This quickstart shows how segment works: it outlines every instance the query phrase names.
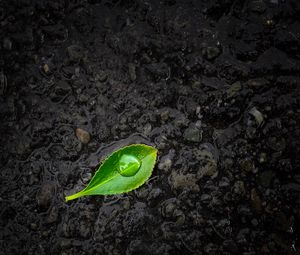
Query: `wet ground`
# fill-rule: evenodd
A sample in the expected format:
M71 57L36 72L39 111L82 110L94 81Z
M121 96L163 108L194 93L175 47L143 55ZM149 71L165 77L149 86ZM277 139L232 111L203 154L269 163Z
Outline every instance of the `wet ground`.
M299 254L300 184L299 162L300 142L299 109L300 37L300 2L296 0L258 0L238 1L234 0L190 1L169 0L159 1L128 0L111 1L89 0L83 1L1 0L0 5L0 129L1 135L0 162L0 254L230 254ZM136 191L116 196L85 197L65 204L64 196L84 188L102 159L116 149L131 143L143 143L155 146L159 151L158 161L150 180Z

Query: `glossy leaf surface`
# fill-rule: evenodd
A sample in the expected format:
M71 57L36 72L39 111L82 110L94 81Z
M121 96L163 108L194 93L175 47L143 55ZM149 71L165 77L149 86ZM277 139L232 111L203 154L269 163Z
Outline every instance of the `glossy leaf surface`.
M66 197L66 201L72 200L83 196L92 195L108 195L125 193L137 188L146 182L151 175L156 161L157 151L154 147L142 144L134 144L122 148L112 153L100 166L90 182L85 189L75 194Z

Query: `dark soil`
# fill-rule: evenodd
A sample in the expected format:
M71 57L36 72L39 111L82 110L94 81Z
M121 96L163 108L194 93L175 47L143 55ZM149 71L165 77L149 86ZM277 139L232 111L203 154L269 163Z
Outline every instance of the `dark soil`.
M271 254L299 254L300 188L300 128L299 124L300 110L300 0L286 0L167 0L155 1L133 0L104 1L98 0L0 0L0 130L1 134L0 161L0 254L143 254ZM116 149L131 143L147 143L159 149L159 157L151 179L139 189L123 195L85 197L66 203L63 197L85 187L102 159ZM80 141L75 132L79 127L83 136Z

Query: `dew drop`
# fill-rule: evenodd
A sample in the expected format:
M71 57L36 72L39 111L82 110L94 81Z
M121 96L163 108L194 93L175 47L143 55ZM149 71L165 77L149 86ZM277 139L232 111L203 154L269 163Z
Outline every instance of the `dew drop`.
M134 176L138 171L141 165L141 164L140 160L136 157L132 155L125 154L121 156L120 161L119 159L118 171L121 175L127 177Z

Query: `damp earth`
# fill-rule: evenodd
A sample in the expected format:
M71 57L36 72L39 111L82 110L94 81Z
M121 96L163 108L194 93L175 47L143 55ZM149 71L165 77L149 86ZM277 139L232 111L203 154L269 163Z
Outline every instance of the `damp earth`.
M241 255L272 254L299 254L300 184L299 163L300 143L300 103L299 99L300 67L300 0L214 0L210 1L182 0L145 1L141 0L54 0L9 0L0 2L0 195L0 254L128 254L171 254L237 254ZM136 190L122 195L85 197L66 203L64 197L80 190L88 184L100 162L117 149L133 143L149 144L158 148L158 161L148 182ZM135 170L139 163L133 162Z

